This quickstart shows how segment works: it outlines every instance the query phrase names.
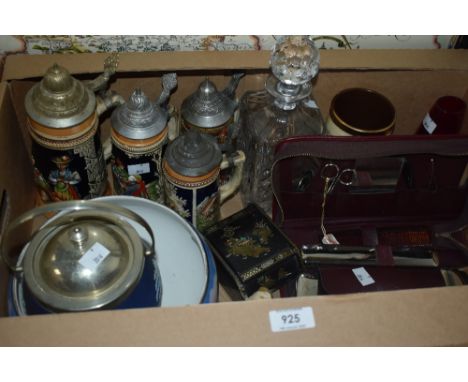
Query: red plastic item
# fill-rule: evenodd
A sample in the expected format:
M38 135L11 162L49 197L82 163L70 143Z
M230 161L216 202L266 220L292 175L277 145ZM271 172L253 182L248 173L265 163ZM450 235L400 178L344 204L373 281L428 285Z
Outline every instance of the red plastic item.
M446 134L458 134L461 130L465 113L467 107L465 101L460 98L453 96L445 96L439 98L432 107L429 112L424 118L416 134L421 134L425 135L429 134L433 135Z

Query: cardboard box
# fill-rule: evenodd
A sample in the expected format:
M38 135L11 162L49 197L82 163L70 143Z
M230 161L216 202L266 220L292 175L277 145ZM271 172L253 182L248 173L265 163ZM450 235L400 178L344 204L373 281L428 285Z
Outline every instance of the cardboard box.
M468 286L331 296L217 303L207 305L69 314L56 314L14 318L0 317L0 345L7 346L21 345L84 346L90 345L151 346L185 345L281 346L340 345L394 346L413 345L468 345ZM397 110L396 134L412 134L436 98L448 94L466 98L468 79L468 51L397 51L354 51L321 51L321 70L314 89L314 94L326 118L332 96L342 89L353 86L370 87L385 94L394 104ZM39 80L49 66L56 62L66 67L81 80L101 71L106 54L82 54L78 55L8 56L0 89L0 187L8 192L11 218L33 207L36 201L29 152L30 139L25 128L24 96L29 88ZM121 55L118 73L111 87L127 98L135 87L139 87L154 100L160 91L160 77L164 72L177 71L179 78L178 88L171 100L177 107L207 75L222 89L232 69L243 69L248 72L237 90L240 96L246 89L261 89L268 73L269 52L246 51L242 52L188 52L126 53ZM301 307L312 313L308 329L273 332L270 324L270 314L275 310L293 309L293 313ZM7 271L2 263L0 270L0 313L5 316ZM240 208L239 199L235 197L223 207L223 215L227 216ZM109 129L109 118L103 122L104 135Z

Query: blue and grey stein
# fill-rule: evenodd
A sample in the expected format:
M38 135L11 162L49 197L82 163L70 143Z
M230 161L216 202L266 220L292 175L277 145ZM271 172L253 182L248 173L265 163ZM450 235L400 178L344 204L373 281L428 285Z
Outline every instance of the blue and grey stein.
M215 137L193 130L189 130L169 144L163 159L163 170L165 181L165 204L190 222L201 231L220 219L220 205L234 194L240 184L245 157L243 151L238 151L229 156L223 155ZM234 166L234 171L228 182L220 185L220 170Z
M114 192L119 195L138 196L162 203L164 199L161 167L162 151L167 142L169 133L169 123L170 113L166 104L170 94L177 84L176 73L169 73L162 77L163 90L158 100L152 103L141 89L136 89L131 95L128 101L113 111L111 119L112 128L111 132L112 146L112 155L111 160L114 188Z

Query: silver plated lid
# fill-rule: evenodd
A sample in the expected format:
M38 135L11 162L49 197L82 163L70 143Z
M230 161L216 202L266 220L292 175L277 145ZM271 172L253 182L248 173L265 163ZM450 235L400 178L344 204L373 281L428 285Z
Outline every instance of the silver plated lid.
M216 167L220 165L222 158L222 154L215 138L206 134L202 134L192 129L179 137L169 144L166 150L164 159L171 169L180 175L192 177L205 175Z
M233 99L235 90L238 84L242 74L236 74L232 77L228 86L222 91L218 91L213 82L206 78L199 86L197 90L183 101L181 108L181 116L187 122L192 125L203 128L214 128L222 125L228 121L233 115L237 107L237 102Z
M151 102L145 94L140 89L136 89L129 98L129 101L115 109L112 114L111 119L112 128L122 136L132 139L147 139L159 135L165 129L169 115L168 111L162 108L155 103Z
M47 70L42 80L31 88L26 95L25 100L25 105L26 111L30 118L39 123L45 126L53 128L65 128L76 125L84 121L95 111L96 105L96 99L94 93L80 81L71 76L69 72L61 66L55 64Z
M24 262L24 278L31 292L41 303L55 311L84 311L96 309L114 304L126 297L140 279L144 265L144 249L141 239L133 227L127 222L106 212L86 210L66 213L65 218L41 229L35 236L28 246Z

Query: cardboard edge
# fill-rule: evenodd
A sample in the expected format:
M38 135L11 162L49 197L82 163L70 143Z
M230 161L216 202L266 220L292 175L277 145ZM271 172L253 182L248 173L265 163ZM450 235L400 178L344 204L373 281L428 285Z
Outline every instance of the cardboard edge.
M118 73L128 72L175 71L194 70L198 71L209 70L261 69L268 68L269 52L249 51L222 51L196 51L192 52L130 52L119 53ZM3 80L8 80L41 77L52 64L56 63L65 67L73 74L96 73L102 72L104 61L111 53L83 53L77 54L29 55L13 55L7 57L3 75Z
M166 308L134 309L123 311L109 311L67 314L56 314L14 318L0 318L0 346L309 346L456 346L468 344L468 328L466 324L468 291L468 286L407 290L395 292L378 292L342 295L234 302ZM295 309L311 306L315 323L313 328L281 332L272 332L268 313L274 310Z
M467 345L468 337L466 324L468 289L463 287L437 289L395 292L373 293L360 296L356 295L321 297L283 301L229 303L175 308L147 309L121 312L113 311L65 315L54 315L23 318L0 318L0 344L11 346L40 344L45 345L135 345L206 345L227 344L243 346L248 345L281 345L285 346L314 345ZM269 330L264 314L270 310L296 307L302 303L312 306L318 320L317 330L307 333L303 331L273 334ZM0 100L4 99L6 86L2 82L0 89ZM353 57L344 54L337 51L335 57ZM246 328L245 332L239 333L236 327ZM76 60L76 56L69 56L81 63L87 60ZM366 56L361 56L359 60L364 61ZM350 62L341 62L342 67ZM433 61L425 64L433 66ZM465 62L467 55L463 55ZM379 56L378 61L384 59Z
M0 85L0 162L3 164L0 172L0 193L6 192L4 209L5 213L3 219L3 223L8 224L20 214L34 207L34 199L32 196L35 192L33 177L33 167L26 147L23 141L22 134L17 121L10 91L9 83L1 82ZM0 315L6 314L7 306L7 302L6 298L9 275L8 270L3 258L0 258ZM24 173L24 178L18 175ZM2 235L6 232L0 232Z
M368 49L366 50L320 50L321 59L320 70L468 70L468 51L462 50L428 50ZM269 65L270 51L189 51L185 52L131 52L119 53L120 60L118 72L122 73L126 72L204 70L242 70L268 69ZM7 56L2 79L7 80L41 77L54 62L66 67L72 74L85 73L98 73L102 72L104 60L111 53L82 53L76 54L28 55L21 54Z
M336 50L320 51L321 57L321 70L430 70L468 70L468 51L464 50L442 49L440 50L432 49L358 49L356 50Z

